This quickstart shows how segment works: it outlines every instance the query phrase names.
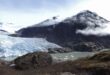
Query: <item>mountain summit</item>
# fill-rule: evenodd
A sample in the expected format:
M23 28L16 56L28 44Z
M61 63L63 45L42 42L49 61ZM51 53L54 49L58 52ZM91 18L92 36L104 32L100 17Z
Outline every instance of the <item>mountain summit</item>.
M94 12L92 12L88 10L85 10L81 12L76 15L65 20L65 22L74 22L72 21L76 22L75 21L82 23L93 24L93 25L96 24L100 24L110 22L108 20L104 19L104 18L99 16Z
M20 37L37 37L44 38L50 42L56 43L57 44L63 47L71 48L73 50L82 51L86 50L91 51L94 49L97 50L99 50L105 48L110 48L110 35L100 36L96 34L95 35L93 34L84 35L84 34L89 31L86 31L86 32L82 34L81 31L86 30L90 30L90 34L92 31L89 29L95 30L99 29L104 28L103 26L108 23L109 23L109 21L105 19L104 18L99 16L95 13L88 10L84 11L83 11L79 13L74 16L67 18L64 20L60 22L46 25L48 23L46 21L49 21L51 20L47 20L45 21L45 22L37 24L35 24L39 26L32 26L25 28L23 28L16 32L16 35ZM55 20L58 18L54 17L53 20ZM78 48L78 46L80 49L76 49ZM80 47L84 47L82 48L80 48ZM83 50L79 50L81 49L82 49ZM85 47L86 45L86 49ZM91 49L92 47L93 49Z

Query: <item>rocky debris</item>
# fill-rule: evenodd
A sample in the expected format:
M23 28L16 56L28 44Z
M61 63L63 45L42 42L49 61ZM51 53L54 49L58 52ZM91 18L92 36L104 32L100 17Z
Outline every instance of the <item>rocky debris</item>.
M75 47L73 47L75 51L82 51L80 52L86 51L90 52L95 51L97 51L101 49L102 48L98 47L97 46L95 43L91 42L82 42L80 43L79 43L75 45L73 46Z
M65 73L61 73L61 75L76 75L69 72L63 72Z
M110 51L104 51L102 52L97 53L94 55L89 57L83 58L78 59L74 61L67 61L61 62L47 66L43 67L37 67L37 71L35 68L34 66L34 68L32 67L33 65L28 63L23 64L18 68L20 68L20 72L18 69L14 68L4 65L1 66L0 64L0 75L19 75L17 74L22 75L110 75ZM36 55L40 54L38 53L34 52L36 53L25 54L27 55L22 56L22 60L21 60L21 57L18 59L18 58L15 60L18 65L19 61L20 63L21 64L21 61L23 61L24 63L24 61L27 62L27 58L28 58L32 61L32 55L30 54ZM28 70L26 67L26 64L29 65L32 66L30 67L28 66ZM41 53L43 52L39 52ZM43 54L45 54L44 52ZM35 58L34 56L33 58ZM27 56L28 54L28 57ZM34 61L33 62L34 64Z
M72 50L68 48L48 48L48 52L51 53L62 53L71 52Z
M14 60L16 67L16 68L21 69L30 69L34 68L45 67L52 64L52 59L51 55L45 52L33 52L35 53L30 53L23 56L19 57L18 58Z
M105 62L110 61L110 51L102 51L104 52L100 52L89 58L91 60L103 61L107 61Z
M110 73L110 51L103 51L98 53L97 53L94 55L90 57L86 58L85 59L80 61L80 60L77 62L81 64L77 66L81 66L80 67L81 70L85 70L87 74L88 75L109 75Z
M83 58L78 59L74 61L67 61L59 63L56 65L53 66L58 69L55 70L60 69L57 71L61 70L62 72L66 72L65 71L69 73L69 72L74 74L77 75L109 75L110 73L110 51L104 51L102 52L97 53L94 55L89 57Z

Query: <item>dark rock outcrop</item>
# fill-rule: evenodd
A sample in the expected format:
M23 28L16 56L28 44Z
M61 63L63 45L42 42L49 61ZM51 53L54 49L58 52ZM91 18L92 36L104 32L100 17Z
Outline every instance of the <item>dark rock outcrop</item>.
M91 42L80 42L82 43L75 44L73 48L77 51L79 51L84 52L82 51L86 52L85 51L91 52L92 51L97 51L101 49L101 47L97 47L97 45L95 43Z
M1 32L6 32L8 31L2 30L0 29Z
M51 55L45 52L33 52L35 53L30 53L23 56L19 57L16 59L14 61L17 69L29 69L36 68L45 67L52 64L52 59Z
M97 28L101 27L101 25L110 22L105 19L92 12L87 10L87 11L82 12L72 17L68 18L61 22L54 24L46 26L39 26L39 24L31 26L26 28L20 29L20 30L16 32L16 36L23 37L36 37L45 38L50 42L52 42L57 44L63 47L70 48L74 51L77 44L78 46L78 43L81 47L80 43L84 43L82 42L89 44L89 42L92 42L94 47L95 44L96 46L96 52L97 50L97 49L110 48L110 35L101 36L99 35L92 35L94 34L87 35L80 33L77 32L77 30L83 30L87 28L94 29L92 28ZM88 50L90 51L91 51L93 50ZM86 51L87 51L87 50L83 50Z
M98 53L88 59L93 60L106 61L104 62L110 61L110 51L103 51L99 53Z
M0 34L9 34L7 31L0 29Z
M62 53L71 52L72 50L68 48L48 48L48 53Z

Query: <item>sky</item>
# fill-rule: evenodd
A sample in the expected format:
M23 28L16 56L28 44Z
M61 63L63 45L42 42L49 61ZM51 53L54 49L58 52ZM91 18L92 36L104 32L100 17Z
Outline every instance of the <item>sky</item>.
M0 22L8 23L8 24L12 23L14 24L16 28L23 27L31 25L36 24L46 19L50 18L54 16L60 16L61 19L65 19L63 18L68 17L74 15L79 12L85 10L89 10L97 13L101 16L109 20L110 20L110 16L109 15L110 11L109 6L110 8L110 0L0 0ZM13 28L11 29L10 30L10 31L14 29ZM3 27L6 28L6 27L7 26ZM9 27L8 28L9 30Z
M13 22L21 24L29 24L36 23L51 17L63 14L62 12L64 12L65 14L66 10L67 9L72 5L74 4L74 5L79 1L77 0L62 0L64 1L60 0L0 0L0 20L2 21L9 22Z

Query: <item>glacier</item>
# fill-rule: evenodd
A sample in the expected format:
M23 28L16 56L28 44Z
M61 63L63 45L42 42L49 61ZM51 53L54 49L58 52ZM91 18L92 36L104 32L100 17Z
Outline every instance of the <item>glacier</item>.
M27 38L13 37L9 36L5 34L0 34L0 56L1 58L5 57L3 58L10 57L16 57L21 56L27 53L38 51L47 51L45 52L49 51L46 49L51 48L56 48L56 47L60 48L61 47L57 45L49 42L47 41L43 38Z
M8 34L12 34L16 32L15 31L21 28L26 27L25 25L18 25L11 23L2 23L4 24L0 24L0 31L1 29L0 34L0 58L15 57L21 56L27 53L38 51L44 51L48 52L48 48L60 48L62 47L58 45L53 43L48 42L45 38L26 38L14 37L8 36ZM55 17L52 18L44 21L44 22L38 24L32 25L35 26L47 26L52 24L59 23L61 20L59 18ZM5 32L1 31L3 30L7 31Z

